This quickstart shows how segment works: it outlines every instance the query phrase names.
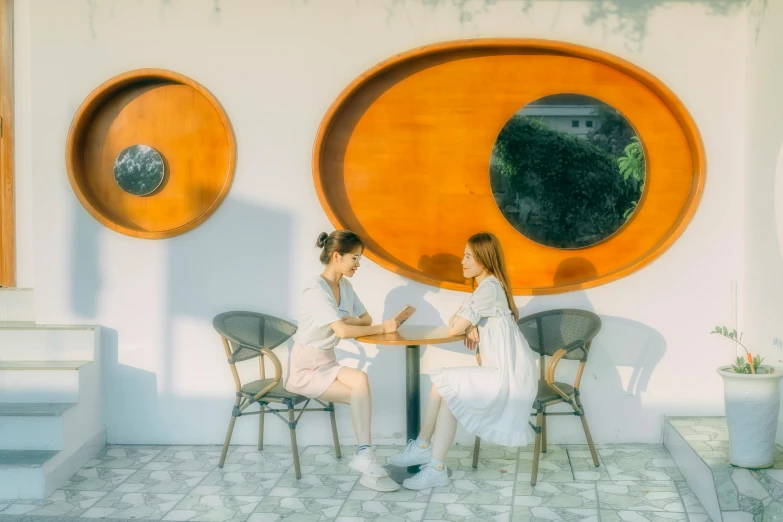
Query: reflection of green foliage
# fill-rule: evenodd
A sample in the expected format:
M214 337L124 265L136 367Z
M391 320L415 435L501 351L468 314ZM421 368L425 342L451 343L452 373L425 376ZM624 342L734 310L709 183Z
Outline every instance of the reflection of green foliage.
M618 164L620 169L620 173L623 177L624 181L628 182L629 178L639 187L639 194L643 193L645 177L645 164L644 155L641 143L637 136L632 136L632 142L625 147L623 156L618 159ZM634 201L630 207L624 212L623 217L627 219L633 212L636 208L638 201Z
M618 159L619 168L625 182L630 178L641 184L644 182L645 168L643 151L638 137L634 136L631 143L625 147L623 156Z
M587 246L608 237L624 223L623 212L640 196L639 185L625 182L619 173L617 157L590 142L565 132L555 131L536 121L516 115L505 126L497 139L493 152L496 168L515 204L520 209L515 215L503 209L506 216L518 230L533 240L558 248L571 248Z

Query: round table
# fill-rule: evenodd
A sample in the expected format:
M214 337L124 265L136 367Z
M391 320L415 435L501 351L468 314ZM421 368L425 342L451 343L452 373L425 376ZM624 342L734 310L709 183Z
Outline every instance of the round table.
M406 408L407 440L416 439L420 429L420 346L444 343L465 340L465 334L456 335L449 335L447 326L429 326L403 325L394 333L370 335L357 338L358 342L381 345L401 345L406 347ZM399 481L418 472L418 466L412 466L402 473L396 470L391 470L393 479Z

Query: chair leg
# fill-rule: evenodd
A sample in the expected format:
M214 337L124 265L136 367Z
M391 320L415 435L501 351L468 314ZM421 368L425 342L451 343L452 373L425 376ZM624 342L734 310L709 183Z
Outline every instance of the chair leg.
M330 413L331 424L336 456L338 459L342 457L341 450L337 428L335 412L334 407L335 409L334 403L330 402L329 407L331 408Z
M259 415L259 422L258 445L258 449L259 451L263 450L264 433L264 429L265 411L266 409L264 404L260 404L261 409Z
M289 405L288 411L289 415L289 425L293 458L294 462L295 473L296 479L301 479L301 473L298 450L296 438L295 425L295 411L292 405Z
M531 485L535 486L537 481L537 477L540 455L542 434L541 432L543 415L542 410L539 410L536 417L536 434L534 450L532 471L531 476Z
M472 467L476 470L478 462L480 447L480 439L481 438L477 437L475 439L474 450Z
M547 423L546 410L544 407L543 412L541 428L542 426L542 453L547 453Z
M227 455L232 435L236 420L239 415L239 411L240 397L237 397L234 408L225 440L221 456L219 462L218 467L223 468Z
M585 412L578 395L576 395L575 400L584 431L594 464L597 468L600 465L598 457L590 431L588 425L586 418Z

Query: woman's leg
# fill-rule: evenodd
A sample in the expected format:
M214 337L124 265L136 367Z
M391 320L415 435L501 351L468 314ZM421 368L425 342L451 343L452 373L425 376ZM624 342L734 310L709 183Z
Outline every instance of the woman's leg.
M336 384L341 384L349 390L348 401L351 407L352 422L359 446L371 444L371 423L372 407L370 389L367 374L359 370L344 367L338 372Z
M324 402L330 402L344 404L350 404L350 399L351 389L344 384L336 380L318 399Z
M437 461L445 463L447 453L454 440L456 431L457 423L456 419L450 410L444 398L441 401L437 417L435 430L432 442L432 458Z
M430 393L426 405L424 417L418 437L423 441L430 442L436 427L436 420L437 420L442 398L441 397L436 386L432 383Z

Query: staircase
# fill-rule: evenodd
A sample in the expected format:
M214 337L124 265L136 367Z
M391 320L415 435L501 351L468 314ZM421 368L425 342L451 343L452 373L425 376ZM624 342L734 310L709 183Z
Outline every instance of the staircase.
M33 289L0 289L0 499L42 499L48 496L98 453L105 444L105 430L103 425L99 351L99 326L63 326L39 325L35 323Z

